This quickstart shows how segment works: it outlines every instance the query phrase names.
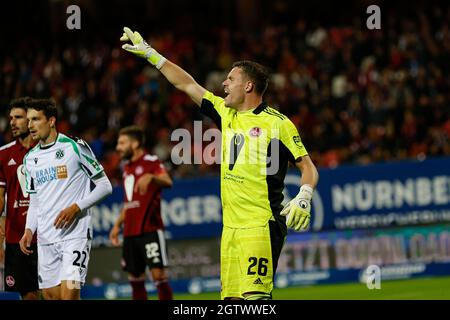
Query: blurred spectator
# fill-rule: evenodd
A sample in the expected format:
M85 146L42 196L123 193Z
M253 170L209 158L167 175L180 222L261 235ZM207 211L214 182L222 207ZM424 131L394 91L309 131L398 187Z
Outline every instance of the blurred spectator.
M319 167L334 167L344 163L366 163L432 156L450 155L450 7L448 3L430 4L426 8L412 4L407 13L395 5L383 12L382 30L367 30L358 18L330 25L325 16L315 15L305 16L290 8L292 1L276 1L273 8L268 1L261 10L266 16L252 21L266 24L260 29L247 25L249 33L236 32L221 19L202 22L193 13L192 18L185 15L170 28L148 30L153 45L168 58L183 66L213 92L223 94L221 84L232 61L251 58L272 68L273 74L266 100L291 118L298 127L313 159ZM2 50L0 57L0 103L5 109L10 99L20 96L54 96L63 118L59 122L66 132L82 136L88 141L110 176L117 175L112 181L120 181L119 159L114 154L114 140L119 128L136 123L146 130L148 148L165 162L176 176L218 173L218 166L196 165L174 166L169 160L174 143L170 138L172 131L183 126L193 134L193 121L202 119L192 101L161 79L158 72L141 61L121 52L117 39L120 35L120 26L115 26L105 37L92 43L87 36L74 43L70 41L54 42L49 46L17 37L8 38L8 45L18 50ZM10 135L6 130L7 116L5 111L0 119L0 144L10 140ZM360 7L354 3L344 9L348 15L360 16ZM152 26L165 26L164 21L157 21L157 15L151 15ZM211 121L204 119L203 129L212 128ZM208 22L209 28L195 29L196 23L201 27ZM211 9L220 5L204 5Z

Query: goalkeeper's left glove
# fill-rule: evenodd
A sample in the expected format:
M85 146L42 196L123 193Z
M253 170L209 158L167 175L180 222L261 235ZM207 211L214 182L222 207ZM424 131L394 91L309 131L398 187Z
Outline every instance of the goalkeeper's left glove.
M280 214L286 217L286 223L288 227L293 229L296 231L307 230L310 222L311 201L313 193L313 188L309 185L302 185L298 194L298 195L287 204L281 212Z
M137 31L133 32L128 27L124 27L124 32L120 40L124 42L131 40L132 45L128 44L124 44L122 47L123 49L136 55L142 58L144 58L158 69L168 60L160 54L145 41L141 35Z

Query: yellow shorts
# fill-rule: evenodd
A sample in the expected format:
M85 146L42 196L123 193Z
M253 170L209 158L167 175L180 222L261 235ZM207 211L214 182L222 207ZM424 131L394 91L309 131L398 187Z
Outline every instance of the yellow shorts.
M266 226L254 228L240 229L231 228L224 226L222 234L221 247L221 299L233 297L243 298L244 294L250 292L259 292L271 294L273 287L273 279L275 274L279 256L284 243L285 237L276 222L270 221Z

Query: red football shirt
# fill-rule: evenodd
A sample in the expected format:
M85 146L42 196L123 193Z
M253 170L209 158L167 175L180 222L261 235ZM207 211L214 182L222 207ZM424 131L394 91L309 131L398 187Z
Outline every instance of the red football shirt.
M6 240L7 243L19 243L20 240L24 232L26 221L26 215L23 214L28 210L29 202L29 197L25 190L25 177L23 169L23 158L29 150L22 145L18 140L16 140L0 148L0 187L6 188L6 224L5 222ZM33 241L36 242L36 235Z
M124 208L126 209L123 236L133 236L140 235L147 232L151 232L164 228L161 216L161 188L153 183L150 183L146 193L142 195L138 191L134 192L134 188L139 178L147 173L159 175L167 172L162 163L158 160L157 156L153 156L148 154L145 154L134 162L129 162L125 165L123 175L124 199Z

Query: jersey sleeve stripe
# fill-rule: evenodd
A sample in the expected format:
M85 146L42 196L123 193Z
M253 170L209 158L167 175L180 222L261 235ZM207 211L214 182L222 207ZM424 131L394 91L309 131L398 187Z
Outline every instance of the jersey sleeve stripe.
M276 114L280 116L284 119L287 119L287 116L286 116L277 110L273 108L269 107L268 109L275 114Z
M10 147L14 146L16 143L16 141L12 141L14 142L11 142L7 144L0 147L0 151L7 149Z
M58 140L59 142L64 143L70 143L72 146L76 154L80 157L80 153L76 144L76 142L69 138L64 136L61 136Z
M203 99L200 107L200 111L205 115L211 118L220 130L221 130L221 117L215 108L212 102L204 98Z
M86 165L80 164L81 169L90 177L92 176L92 172L85 166Z
M103 172L104 172L104 168L101 166L99 166L99 169L95 172L91 172L86 165L82 164L80 164L82 169L90 178L94 178L95 177L99 174ZM95 163L97 162L84 155L82 156L91 164Z
M265 113L270 115L275 116L282 120L284 119L282 115L278 114L276 114L272 112L267 109L266 109L262 112L266 112Z

